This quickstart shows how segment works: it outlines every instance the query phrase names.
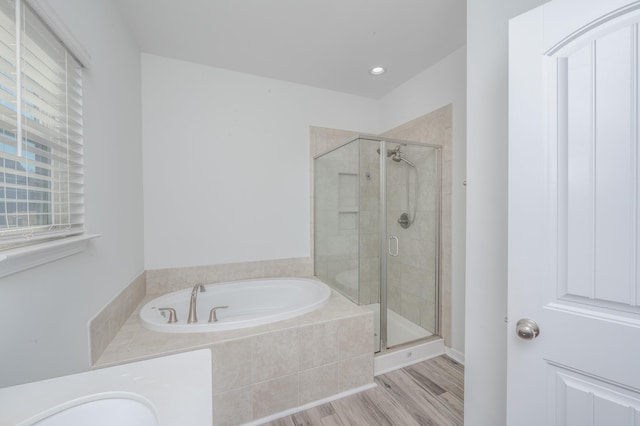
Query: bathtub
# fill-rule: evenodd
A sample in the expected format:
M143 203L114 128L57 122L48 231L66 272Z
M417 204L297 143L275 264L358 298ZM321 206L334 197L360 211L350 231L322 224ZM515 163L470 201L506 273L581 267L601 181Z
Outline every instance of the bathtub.
M199 291L197 295L196 311L198 323L187 324L187 320L192 289L182 290L157 297L143 306L140 312L140 319L145 328L156 331L174 333L210 332L243 328L270 323L294 317L310 312L323 306L330 297L331 291L327 285L317 280L300 278L279 278L273 279L246 280L205 285L205 292ZM161 308L174 308L178 322L169 323L170 316L166 310L160 311ZM216 310L217 322L208 322L211 309L220 306L226 307Z

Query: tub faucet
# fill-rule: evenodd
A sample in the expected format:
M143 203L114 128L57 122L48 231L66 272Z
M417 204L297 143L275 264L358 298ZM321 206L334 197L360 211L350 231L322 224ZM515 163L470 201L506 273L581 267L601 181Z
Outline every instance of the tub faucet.
M169 318L168 323L174 323L178 322L177 316L176 312L174 308L158 308L158 311L160 311L162 316L165 317L165 312L169 312Z
M189 308L188 318L187 323L190 324L198 322L196 310L197 301L197 297L198 289L201 293L207 291L203 284L196 284L193 289L191 293Z
M218 322L217 314L217 310L220 309L225 309L229 307L227 306L215 306L217 307L213 307L210 311L209 319L208 321L209 323Z

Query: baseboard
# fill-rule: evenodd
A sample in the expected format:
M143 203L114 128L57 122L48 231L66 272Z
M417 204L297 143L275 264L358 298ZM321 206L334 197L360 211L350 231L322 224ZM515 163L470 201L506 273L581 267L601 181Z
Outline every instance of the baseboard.
M445 347L445 355L452 359L460 364L464 365L465 363L465 354L455 349L447 347Z
M242 424L241 426L258 426L296 413L321 405L370 389L374 388L377 386L374 382L366 385L348 390L323 399L319 400L297 407L282 411L271 415Z

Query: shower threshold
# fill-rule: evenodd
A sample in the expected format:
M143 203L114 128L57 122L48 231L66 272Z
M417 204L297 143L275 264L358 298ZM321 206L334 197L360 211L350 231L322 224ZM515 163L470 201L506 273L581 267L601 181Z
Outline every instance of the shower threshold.
M405 318L391 309L387 309L387 346L392 347L433 336L433 334L416 324ZM380 350L379 346L380 326L380 305L377 303L366 305L366 307L374 312L374 331L377 343L376 346L376 351Z
M376 353L374 357L374 376L382 374L441 355L445 353L444 340L403 317L394 311L387 309L387 325L388 345L390 349L380 352L379 330L380 326L379 313L380 309L379 304L364 305L374 313L374 330L376 337Z

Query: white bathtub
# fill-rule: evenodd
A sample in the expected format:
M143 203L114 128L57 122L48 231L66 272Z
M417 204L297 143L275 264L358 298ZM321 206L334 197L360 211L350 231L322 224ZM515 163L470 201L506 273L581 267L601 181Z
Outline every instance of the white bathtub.
M300 278L279 278L239 281L205 285L206 291L197 293L197 323L187 324L191 292L191 288L160 296L144 305L140 313L141 322L146 328L156 331L174 333L208 332L237 329L270 323L298 316L312 311L324 305L330 296L331 290L327 285L317 280ZM162 308L175 308L178 322L168 323L169 315L158 310ZM217 322L208 322L211 309L217 306L229 306L217 310Z

